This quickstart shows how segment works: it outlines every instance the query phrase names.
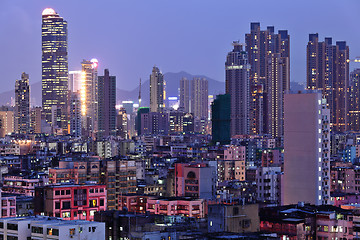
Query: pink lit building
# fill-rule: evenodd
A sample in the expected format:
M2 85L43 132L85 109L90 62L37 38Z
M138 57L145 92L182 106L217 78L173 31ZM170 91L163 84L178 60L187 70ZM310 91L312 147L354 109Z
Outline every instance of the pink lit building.
M0 194L1 204L1 215L0 215L2 218L9 217L16 217L16 196L7 196L4 194Z
M36 188L35 193L35 214L43 215L53 217L60 217L66 220L93 220L95 211L103 211L107 209L106 189L106 185L51 185L47 186Z
M147 201L146 207L148 212L154 214L165 215L169 216L174 215L180 215L188 217L204 218L207 214L207 205L205 199L200 199L194 200L183 198L168 198L160 199L162 198L157 199L149 198Z
M119 200L118 207L119 205L119 210L123 210L127 209L129 212L144 213L146 212L146 208L147 196L131 195L121 195L123 196L119 196Z

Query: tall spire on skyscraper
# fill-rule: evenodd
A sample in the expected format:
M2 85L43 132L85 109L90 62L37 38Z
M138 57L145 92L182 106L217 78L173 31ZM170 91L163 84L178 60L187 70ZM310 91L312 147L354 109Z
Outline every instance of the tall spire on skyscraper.
M139 107L141 107L141 79L140 77L139 90L139 94L138 99L139 103Z

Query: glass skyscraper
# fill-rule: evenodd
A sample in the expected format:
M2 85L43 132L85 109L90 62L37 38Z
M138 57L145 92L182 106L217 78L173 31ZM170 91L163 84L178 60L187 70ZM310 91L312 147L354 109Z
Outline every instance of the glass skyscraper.
M67 22L61 17L51 8L47 8L42 13L42 103L45 116L47 122L52 124L53 128L59 128L67 131L68 127L67 118L67 108L68 86L68 67ZM61 109L61 114L57 117L56 122L52 123L52 109L54 108Z

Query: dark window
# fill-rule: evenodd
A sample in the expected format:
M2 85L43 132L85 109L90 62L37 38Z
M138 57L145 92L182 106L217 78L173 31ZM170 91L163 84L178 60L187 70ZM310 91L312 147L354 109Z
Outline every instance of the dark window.
M55 193L55 195L60 195L60 191L58 190L56 190Z
M60 209L60 202L55 202L55 209Z
M192 171L191 171L187 174L187 178L196 178L196 174Z
M78 205L76 199L74 202L74 206L77 206Z
M90 189L89 191L90 193L94 193L94 189Z
M3 229L4 227L4 223L2 222L0 222L0 228Z
M61 195L65 195L65 191L63 190L61 190Z
M233 210L233 216L235 216L239 214L239 208L238 207L234 207Z
M31 232L34 233L38 233L43 234L43 228L41 227L37 227L33 226L31 229Z
M77 194L77 189L75 189L74 192L74 194Z
M242 222L242 228L249 228L251 224L251 220L249 219L244 219Z
M100 199L100 206L104 206L104 199Z
M70 190L66 190L66 195L70 195Z
M17 232L18 228L18 225L17 224L7 223L7 229L10 230L16 230Z
M63 202L63 209L70 209L71 205L70 207L70 201L65 201L67 202Z
M10 240L18 240L18 237L14 236L7 236L7 239Z

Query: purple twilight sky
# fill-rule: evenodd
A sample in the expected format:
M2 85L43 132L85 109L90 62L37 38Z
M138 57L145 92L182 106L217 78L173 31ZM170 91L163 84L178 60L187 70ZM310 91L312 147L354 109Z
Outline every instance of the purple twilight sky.
M360 33L359 28L360 0L304 0L300 1L278 0L195 0L170 1L166 0L137 0L133 1L113 0L0 0L0 44L1 48L0 71L1 92L14 88L15 81L23 71L30 73L30 83L41 81L41 13L44 8L51 7L68 21L69 63L69 70L79 70L81 60L95 58L99 59L100 75L104 68L109 68L111 74L117 76L117 87L130 90L136 87L139 78L147 79L155 63L164 72L178 72L183 70L193 74L202 74L220 81L224 81L224 63L227 52L231 50L231 41L236 40L244 41L244 35L249 32L250 22L260 22L263 30L269 25L275 26L275 30L287 29L291 37L291 81L305 82L306 46L309 34L318 32L321 40L328 36L333 37L333 42L345 39L350 47L350 58L360 57ZM352 63L351 68L360 67L360 63Z

